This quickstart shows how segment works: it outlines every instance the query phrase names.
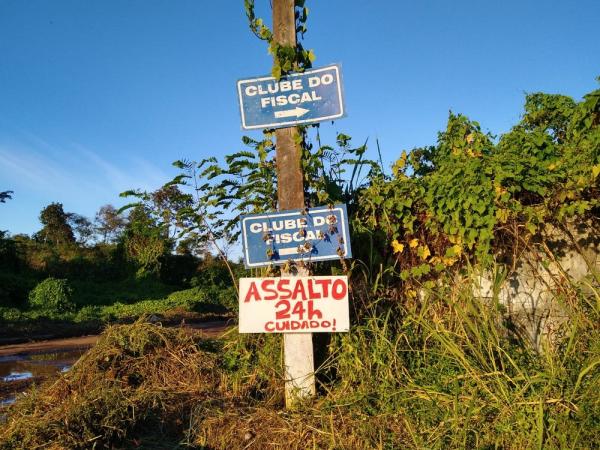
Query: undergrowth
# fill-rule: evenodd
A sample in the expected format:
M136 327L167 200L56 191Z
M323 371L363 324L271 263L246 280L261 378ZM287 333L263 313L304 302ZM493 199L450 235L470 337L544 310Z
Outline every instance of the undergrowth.
M334 335L326 359L317 372L321 395L315 403L302 406L296 411L282 411L281 372L275 374L280 366L280 347L272 337L249 338L252 342L231 341L226 345L225 360L236 361L234 377L227 377L229 389L245 400L243 409L227 405L202 404L193 411L197 443L212 448L243 448L249 444L262 448L332 448L339 449L388 448L491 448L514 449L545 448L593 448L600 445L600 344L600 298L597 290L572 287L577 294L573 301L563 305L567 315L558 337L540 353L524 342L495 298L485 301L473 295L472 277L463 276L422 291L419 300L401 304L381 296L353 327L352 333Z
M115 448L147 444L150 437L169 436L180 445L209 449L274 448L299 449L436 448L594 448L600 444L600 293L589 286L573 286L574 297L562 305L567 315L556 338L540 353L523 342L494 297L485 301L475 296L466 274L431 289L422 289L418 301L399 303L382 295L356 319L351 333L334 335L317 373L319 397L291 411L283 409L283 380L280 336L237 335L233 330L223 341L195 341L184 332L142 322L107 329L98 345L57 381L23 397L9 411L8 420L0 434L0 448L39 448L50 443L57 448ZM357 283L354 305L360 305L363 293Z

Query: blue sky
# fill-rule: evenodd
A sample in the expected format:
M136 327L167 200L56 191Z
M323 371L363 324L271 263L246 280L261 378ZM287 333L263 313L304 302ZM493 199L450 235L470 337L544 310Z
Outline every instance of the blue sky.
M63 203L65 210L92 217L103 203L124 204L117 194L129 188L155 189L176 174L170 162L182 158L198 160L211 155L220 156L243 149L235 85L236 79L269 73L271 62L265 46L248 31L242 0L212 2L197 0L0 0L0 191L14 190L14 199L0 206L0 228L17 234L39 231L38 212L53 200ZM342 63L348 118L323 126L323 136L331 139L338 130L351 135L357 143L379 139L386 165L398 157L402 150L435 143L437 132L444 128L449 110L466 114L496 135L506 131L520 118L525 93L539 91L568 94L577 99L597 87L596 76L600 75L600 40L597 36L600 8L598 0L409 1L307 0L310 13L304 45L316 51L315 66ZM269 0L257 0L257 12L270 22Z

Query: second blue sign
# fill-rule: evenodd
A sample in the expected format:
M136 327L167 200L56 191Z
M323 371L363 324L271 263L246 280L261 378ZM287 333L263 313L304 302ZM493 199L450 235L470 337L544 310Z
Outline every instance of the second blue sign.
M244 261L247 268L266 266L273 264L282 264L289 260L320 261L351 257L350 239L347 213L345 205L336 205L332 207L319 207L308 210L292 210L245 216L241 219Z

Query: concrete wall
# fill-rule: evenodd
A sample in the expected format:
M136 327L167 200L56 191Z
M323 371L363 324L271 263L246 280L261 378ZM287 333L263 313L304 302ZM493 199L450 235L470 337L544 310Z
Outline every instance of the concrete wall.
M545 345L551 345L560 334L561 326L568 319L563 306L566 302L576 300L574 287L589 291L591 286L598 288L600 284L600 234L597 223L589 222L572 223L563 230L548 225L539 236L530 242L516 258L511 267L504 267L508 272L504 277L487 271L475 280L474 294L482 299L491 301L495 298L506 307L508 316L522 336L530 342L538 351L542 351ZM493 281L495 277L504 280L500 283Z

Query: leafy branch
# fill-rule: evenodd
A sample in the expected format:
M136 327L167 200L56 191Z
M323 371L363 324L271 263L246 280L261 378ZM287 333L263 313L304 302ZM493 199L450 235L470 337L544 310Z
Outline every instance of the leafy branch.
M316 57L313 50L305 50L298 39L295 46L282 45L274 41L272 30L264 24L264 20L255 16L255 0L244 0L244 5L250 28L254 35L258 38L268 43L268 50L274 59L272 71L272 76L278 80L283 76L291 72L302 72L307 69L311 68ZM303 38L307 30L306 24L309 12L304 0L296 0L294 5L295 13L295 27L296 35L300 35Z

